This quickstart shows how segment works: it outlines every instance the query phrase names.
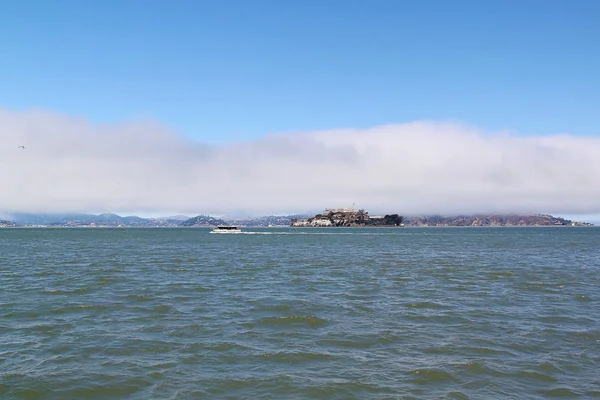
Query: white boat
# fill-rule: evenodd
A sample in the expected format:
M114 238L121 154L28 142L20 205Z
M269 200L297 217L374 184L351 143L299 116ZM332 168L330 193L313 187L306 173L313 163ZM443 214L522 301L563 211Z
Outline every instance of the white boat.
M221 225L212 229L210 233L240 233L242 232L240 228L236 226L225 225Z

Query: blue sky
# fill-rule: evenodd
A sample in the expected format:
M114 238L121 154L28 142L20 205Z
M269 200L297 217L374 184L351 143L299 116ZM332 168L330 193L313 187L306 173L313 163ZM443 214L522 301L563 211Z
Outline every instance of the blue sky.
M168 215L229 214L248 215L312 211L356 204L374 213L443 214L490 212L547 213L600 222L600 129L600 0L533 0L344 0L160 0L0 0L0 181L12 190L0 191L0 211L87 211Z
M155 119L194 139L215 143L248 140L270 133L345 128L360 128L419 120L455 120L490 130L508 129L521 135L538 135L567 132L580 135L598 135L598 113L600 102L600 2L592 0L448 1L357 0L281 1L122 0L118 1L27 0L0 2L0 107L16 110L38 107L99 122L119 122L134 119Z

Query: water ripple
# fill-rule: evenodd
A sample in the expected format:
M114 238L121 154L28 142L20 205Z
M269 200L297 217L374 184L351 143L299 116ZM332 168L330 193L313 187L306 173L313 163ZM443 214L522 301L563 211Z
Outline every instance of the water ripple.
M522 228L332 229L259 229L246 235L212 235L201 229L0 229L0 399L175 398L421 399L530 398L600 398L597 368L600 363L600 298L596 293L600 283L600 229Z

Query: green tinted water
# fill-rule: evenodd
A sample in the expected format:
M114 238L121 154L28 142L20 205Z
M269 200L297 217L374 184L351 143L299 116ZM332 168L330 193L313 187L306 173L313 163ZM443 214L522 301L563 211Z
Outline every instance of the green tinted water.
M422 228L386 229L256 229L249 235L213 235L204 229L0 229L0 399L174 398L322 399L535 398L565 397L600 398L600 228Z

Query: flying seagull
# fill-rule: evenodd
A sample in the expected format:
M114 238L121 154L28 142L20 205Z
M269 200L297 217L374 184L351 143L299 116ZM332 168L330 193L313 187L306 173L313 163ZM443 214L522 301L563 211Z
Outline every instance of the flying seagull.
M25 148L25 146L21 145L17 147L20 148L26 149Z

